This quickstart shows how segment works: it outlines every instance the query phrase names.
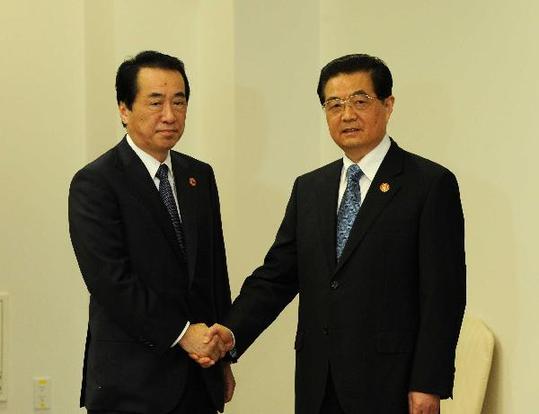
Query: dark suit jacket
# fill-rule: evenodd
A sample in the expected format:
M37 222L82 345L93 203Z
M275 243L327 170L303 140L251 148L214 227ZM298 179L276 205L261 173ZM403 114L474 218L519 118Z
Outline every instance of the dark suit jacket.
M404 151L393 142L373 181L361 207L340 261L336 263L336 215L339 179L343 162L339 160L296 179L283 222L262 266L247 278L225 321L235 334L238 356L246 349L299 291L299 313L296 341L296 414L318 414L330 368L338 398L348 414L407 414L407 392L413 390L437 394L444 398L451 396L454 373L454 355L465 304L464 224L457 182L453 174L442 166ZM380 187L384 182L390 187L385 193Z
M183 260L169 215L146 168L124 139L118 145L78 172L71 183L69 198L69 219L71 239L84 280L90 293L89 325L85 353L81 405L94 410L114 410L155 414L169 412L178 404L186 379L189 358L179 346L171 347L188 321L211 324L221 320L230 306L230 295L217 189L211 166L171 150L172 165L178 193L187 249L187 266ZM222 411L224 395L222 367L218 366L202 371L215 407Z

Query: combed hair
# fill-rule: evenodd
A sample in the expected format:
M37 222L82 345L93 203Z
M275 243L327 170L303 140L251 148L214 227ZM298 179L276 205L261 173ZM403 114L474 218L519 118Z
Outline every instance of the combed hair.
M182 76L184 81L186 100L189 101L190 89L188 79L185 70L183 62L178 58L155 51L142 51L133 58L124 61L119 67L116 76L116 97L118 105L123 102L130 111L137 94L137 76L141 68L156 68L175 71L179 72Z
M317 91L321 105L325 102L324 90L327 83L330 79L340 74L349 74L357 72L362 72L369 73L373 84L374 90L378 98L382 100L392 95L393 80L390 70L382 60L376 57L365 54L350 54L334 59L322 68L318 84Z

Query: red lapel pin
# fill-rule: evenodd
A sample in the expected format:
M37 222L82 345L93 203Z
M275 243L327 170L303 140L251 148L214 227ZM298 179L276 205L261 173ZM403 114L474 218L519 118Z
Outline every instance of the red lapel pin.
M389 184L384 182L385 183L380 184L380 191L382 191L384 193L388 192L390 190L390 186Z
M193 187L195 187L197 184L197 180L195 178L191 177L189 179L189 184Z

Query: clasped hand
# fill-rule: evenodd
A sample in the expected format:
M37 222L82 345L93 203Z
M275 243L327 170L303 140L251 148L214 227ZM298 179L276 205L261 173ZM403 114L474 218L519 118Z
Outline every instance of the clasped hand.
M205 368L212 366L220 359L224 357L226 353L232 349L234 345L234 341L233 336L230 330L222 325L216 324L210 327L203 323L191 324L179 342L179 345L188 353L190 357L200 365Z

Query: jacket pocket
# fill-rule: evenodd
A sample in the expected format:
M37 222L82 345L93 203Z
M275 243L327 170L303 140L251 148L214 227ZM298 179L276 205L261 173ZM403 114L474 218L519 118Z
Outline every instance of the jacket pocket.
M409 353L413 352L414 348L415 340L415 336L413 332L384 332L378 334L376 338L376 348L379 353Z

